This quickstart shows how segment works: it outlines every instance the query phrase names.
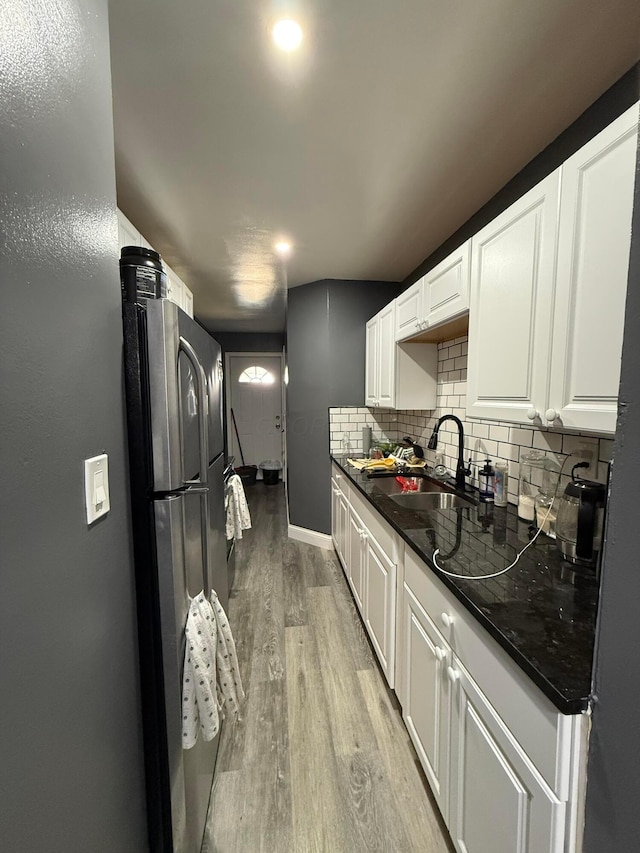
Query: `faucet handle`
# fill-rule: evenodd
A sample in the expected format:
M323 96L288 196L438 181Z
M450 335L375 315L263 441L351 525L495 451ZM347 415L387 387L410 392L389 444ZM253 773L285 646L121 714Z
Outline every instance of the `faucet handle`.
M466 477L471 475L471 473L472 457L469 457L468 464L467 462L467 467L464 469Z

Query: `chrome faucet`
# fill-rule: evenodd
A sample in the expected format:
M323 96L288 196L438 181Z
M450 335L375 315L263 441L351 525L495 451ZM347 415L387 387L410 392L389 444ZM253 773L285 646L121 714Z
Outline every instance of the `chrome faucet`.
M469 465L465 466L463 457L464 455L464 434L463 425L460 419L456 415L446 414L439 418L434 428L428 443L428 448L434 450L437 448L439 428L444 421L451 420L455 422L458 428L459 434L459 443L458 458L455 478L456 488L462 491L466 488L465 478L471 473L471 460L469 460Z

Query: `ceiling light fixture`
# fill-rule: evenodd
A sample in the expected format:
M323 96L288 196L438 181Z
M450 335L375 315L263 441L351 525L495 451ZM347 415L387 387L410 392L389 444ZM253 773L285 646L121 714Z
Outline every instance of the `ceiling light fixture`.
M274 247L277 253L282 256L286 256L290 254L292 247L288 241L282 240L276 243Z
M295 50L300 46L303 36L301 27L294 21L290 19L282 19L275 24L272 31L273 38L277 46L283 50L289 52Z

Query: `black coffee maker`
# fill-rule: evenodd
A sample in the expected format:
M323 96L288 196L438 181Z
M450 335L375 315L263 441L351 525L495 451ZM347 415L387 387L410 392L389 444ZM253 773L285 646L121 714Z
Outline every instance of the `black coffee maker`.
M556 526L556 534L560 545L563 558L576 566L592 567L597 565L598 556L601 548L603 519L606 495L606 486L600 483L578 478L575 473L576 469L586 465L582 462L573 467L571 474L572 480L567 486L559 504Z

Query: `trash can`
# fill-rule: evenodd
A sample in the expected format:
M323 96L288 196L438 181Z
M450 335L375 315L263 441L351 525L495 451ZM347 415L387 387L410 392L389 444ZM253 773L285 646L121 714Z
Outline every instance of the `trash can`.
M277 485L279 480L279 476L282 465L280 461L276 460L264 460L259 466L262 473L263 481L265 485Z
M235 473L239 475L242 481L244 487L246 487L255 484L257 476L258 467L254 465L243 465L234 468Z

